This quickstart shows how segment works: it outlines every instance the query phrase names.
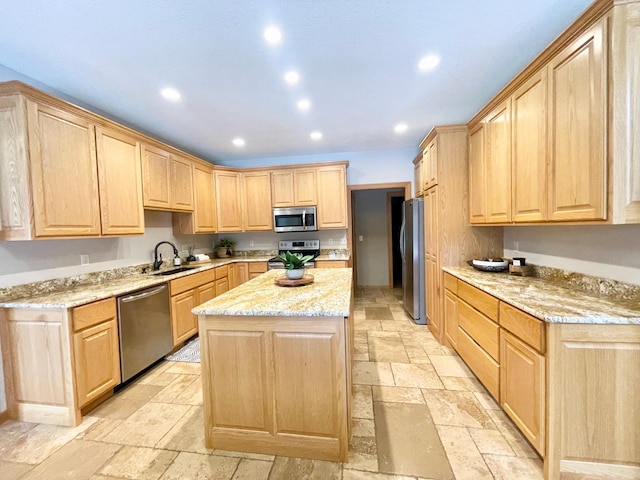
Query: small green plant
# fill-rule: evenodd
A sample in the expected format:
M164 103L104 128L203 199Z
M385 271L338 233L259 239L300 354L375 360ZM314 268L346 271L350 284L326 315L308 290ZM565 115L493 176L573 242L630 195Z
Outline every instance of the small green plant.
M278 257L284 264L286 270L300 269L304 268L304 264L310 260L314 258L313 255L308 255L304 256L300 253L292 253L288 251L286 253L278 255Z
M221 238L215 243L214 248L232 248L235 244L235 242L231 240L223 238Z

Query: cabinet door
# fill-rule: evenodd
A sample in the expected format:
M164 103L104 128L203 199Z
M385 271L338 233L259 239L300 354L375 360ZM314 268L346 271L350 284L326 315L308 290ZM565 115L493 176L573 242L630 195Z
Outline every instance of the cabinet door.
M545 358L530 347L511 334L502 329L500 335L500 403L502 407L540 454L544 454L545 434Z
M215 282L211 282L198 287L198 305L202 304L214 298L215 298Z
M426 291L426 314L429 327L435 337L441 342L441 324L439 314L439 283L438 264L431 259L425 259Z
M434 187L425 192L424 199L424 223L425 233L424 238L425 258L429 258L433 261L437 261L438 255L438 206L437 202L438 196L437 191L437 187Z
M225 278L218 279L216 280L215 285L215 290L216 296L218 296L228 291L229 289L229 282L228 277L223 277Z
M446 338L450 344L455 349L457 349L458 327L458 304L457 297L451 292L445 289L444 296L444 311L445 333Z
M33 196L35 231L37 237L100 235L100 215L94 126L86 120L58 109L28 101L29 142L32 192Z
M429 145L427 149L425 149L425 154L423 157L423 162L425 165L424 170L426 173L424 181L425 183L425 190L437 184L437 140L433 140Z
M142 163L143 203L144 207L148 208L171 209L171 191L170 180L171 162L169 153L157 148L142 144Z
M297 169L293 171L294 201L294 206L313 206L318 205L318 190L316 170L314 169Z
M546 220L547 214L547 109L547 70L543 69L535 75L515 92L512 98L512 142L513 184L512 192L513 202L513 221L518 222L534 222Z
M241 193L240 174L236 172L222 171L215 171L215 186L216 204L218 227L218 232L237 232L242 231Z
M273 231L273 214L271 204L271 181L270 172L258 172L242 173L243 188L242 189L244 202L243 203L244 231Z
M248 262L248 280L252 279L264 273L268 270L268 262Z
M549 65L549 83L550 175L550 195L549 220L590 220L606 218L606 177L607 157L606 153L607 99L605 89L607 71L606 67L605 18L599 22L554 58Z
M212 233L216 232L216 222L215 199L213 169L197 164L193 164L194 188L194 211L193 215L194 227L194 233Z
M346 187L346 170L343 165L330 167L321 167L317 169L318 181L318 205L317 212L319 228L347 228Z
M82 407L120 383L120 363L118 333L118 326L115 316L112 320L93 326L73 335L73 345L75 357L75 368L76 386L78 407Z
M136 138L106 128L96 127L96 136L102 235L113 235L138 234L144 233L144 215L142 195L142 183L140 149L140 145Z
M193 196L193 185L192 166L191 162L183 158L171 154L171 173L170 177L171 185L171 210L184 210L191 211L194 209Z
M293 170L285 170L283 171L275 171L271 172L271 191L272 207L289 207L294 206L294 189Z
M418 197L422 196L423 183L422 180L422 160L421 160L414 164L414 197Z
M174 347L197 333L198 330L197 317L191 313L191 310L198 305L198 292L196 288L171 297L171 317L173 342Z
M469 132L469 199L470 223L475 224L482 224L487 222L486 212L485 180L486 178L484 144L484 126L481 124Z
M238 285L240 285L248 281L249 279L249 272L248 265L245 261L241 263L237 263L237 279Z
M490 113L485 122L485 155L486 169L485 190L487 223L508 223L511 219L511 115L510 100L507 100Z

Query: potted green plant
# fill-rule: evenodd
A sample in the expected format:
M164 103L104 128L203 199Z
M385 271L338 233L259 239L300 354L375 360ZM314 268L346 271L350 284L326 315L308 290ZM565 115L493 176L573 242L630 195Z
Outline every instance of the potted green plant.
M300 253L292 253L288 251L277 256L284 264L286 271L286 275L288 279L295 280L302 278L304 274L304 267L305 263L314 258L313 255L303 255Z
M214 245L218 257L222 258L229 257L233 255L233 249L235 242L231 240L224 238L220 238Z

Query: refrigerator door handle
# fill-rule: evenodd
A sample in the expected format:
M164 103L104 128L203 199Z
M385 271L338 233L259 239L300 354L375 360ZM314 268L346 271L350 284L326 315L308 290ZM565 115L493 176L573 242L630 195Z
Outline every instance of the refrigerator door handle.
M403 262L406 262L405 253L405 220L404 217L401 225L399 239L400 245L399 244L400 249L400 252Z

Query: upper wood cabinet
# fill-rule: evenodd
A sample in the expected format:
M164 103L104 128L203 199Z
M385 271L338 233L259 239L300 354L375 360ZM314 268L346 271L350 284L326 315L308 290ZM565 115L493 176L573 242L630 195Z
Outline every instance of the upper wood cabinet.
M423 183L422 176L423 178L422 171L423 154L424 153L420 152L413 161L414 167L414 197L421 197L423 193Z
M469 207L470 217L470 223L475 224L479 224L486 223L486 189L485 185L486 177L485 157L484 148L484 128L482 122L469 132L469 193L470 203Z
M277 170L271 172L271 198L273 207L312 206L317 205L317 189L316 170L313 168L302 168L298 169Z
M517 89L512 97L512 203L512 219L516 222L537 222L547 219L547 80L546 69L543 69Z
M347 228L346 176L346 165L334 165L336 166L319 167L317 170L318 192L318 204L317 208L318 224L318 228Z
M179 234L213 233L217 232L216 210L216 202L214 186L214 178L213 167L207 166L193 162L193 169L194 197L194 208L193 213L173 213L173 227L174 233Z
M245 231L269 231L273 230L273 216L271 204L271 176L269 171L256 171L254 172L243 172L241 175L242 181L243 203L242 207L243 217L243 226Z
M243 230L242 207L241 174L235 171L223 170L215 170L216 213L217 213L218 232L239 232Z
M96 127L96 137L102 234L109 235L140 234L144 233L144 215L142 197L142 186L140 152L140 144L136 138L107 128Z
M509 84L470 123L470 221L476 224L540 223L545 222L640 223L640 155L640 128L634 120L640 116L640 96L636 87L640 79L640 1L613 3L597 2ZM484 158L474 154L480 146L480 138L473 133L483 130ZM510 150L511 187L501 174L506 168ZM481 182L485 182L485 199L478 195ZM509 197L511 202L511 216L504 208ZM509 131L501 129L503 125L509 124Z
M437 184L438 153L437 150L437 139L432 140L434 141L429 142L423 151L422 164L422 180L424 184L423 188L423 192L433 186Z
M593 220L606 218L606 131L607 105L606 84L607 80L605 30L605 20L602 19L552 59L549 66L550 119L550 220Z
M485 121L485 165L486 173L485 184L486 212L487 222L492 223L507 222L511 220L511 107L510 101L506 101L489 114Z
M143 144L142 149L143 196L144 208L177 211L184 210L188 211L193 210L193 183L191 162L157 147Z

